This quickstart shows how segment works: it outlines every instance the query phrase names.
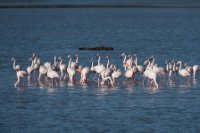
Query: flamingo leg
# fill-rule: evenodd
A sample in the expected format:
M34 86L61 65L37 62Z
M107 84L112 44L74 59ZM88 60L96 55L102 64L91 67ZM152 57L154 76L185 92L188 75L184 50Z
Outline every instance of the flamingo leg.
M38 81L40 81L41 75L41 73L39 73Z
M18 76L18 79L16 83L15 84L15 89L20 81L20 78Z

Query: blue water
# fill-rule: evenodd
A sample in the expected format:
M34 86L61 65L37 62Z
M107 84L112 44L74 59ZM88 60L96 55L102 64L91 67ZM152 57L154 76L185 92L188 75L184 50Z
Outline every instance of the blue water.
M192 80L188 85L181 79L177 84L169 84L166 80L157 90L147 85L143 86L139 83L133 84L123 84L123 78L120 79L120 85L113 88L98 88L96 83L91 83L87 86L82 86L78 84L74 86L70 86L65 83L60 83L58 87L53 88L42 83L32 82L28 83L25 81L25 87L13 88L16 81L16 75L12 68L12 64L10 60L12 56L16 57L17 63L25 70L29 63L28 59L34 51L38 54L43 62L48 61L52 61L54 56L79 53L80 64L90 66L90 59L95 56L98 52L86 51L77 51L78 47L88 46L86 47L105 45L114 47L115 51L103 52L99 52L104 58L107 54L111 56L111 62L116 64L122 69L120 54L124 52L133 54L137 52L139 59L139 64L142 64L145 59L152 55L157 59L154 61L164 67L165 60L169 59L181 60L188 63L189 65L200 64L199 44L200 40L200 9L169 9L165 8L151 9L136 8L134 9L0 9L0 73L1 77L0 82L0 132L4 133L11 132L17 133L46 132L52 133L59 132L71 132L75 133L86 132L128 132L143 132L164 133L168 132L195 133L200 131L200 88L199 74L196 80ZM101 62L105 63L107 59L103 58Z

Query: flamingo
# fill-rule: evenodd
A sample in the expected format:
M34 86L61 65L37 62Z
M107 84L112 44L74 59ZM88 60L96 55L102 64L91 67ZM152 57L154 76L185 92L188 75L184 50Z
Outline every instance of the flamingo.
M78 66L78 54L75 54L74 59L75 57L75 62L71 62L71 67L74 68L77 66Z
M43 64L45 65L41 65L39 69L39 75L38 79L40 82L40 79L42 75L46 75L47 73L48 68L51 67L52 67L50 61L49 63L48 61Z
M184 65L186 70L191 74L193 69L192 67L187 65L187 63L184 64L186 65Z
M114 83L116 83L116 80L120 77L122 73L121 70L116 68L116 66L114 66L113 71L113 73L111 75L112 78Z
M152 85L154 83L157 89L158 87L157 81L156 78L157 80L157 75L156 74L152 69L151 64L149 60L147 60L143 63L146 65L147 65L146 69L143 73L143 76L148 78L148 79L152 80L151 83Z
M34 52L32 56L32 62L33 60L32 66L34 73L34 80L36 76L36 71L38 71L39 70L40 62L41 64L40 59Z
M151 64L150 62L150 67L153 69L150 69L158 75L165 78L165 72L164 68L160 67L156 64L154 64L155 60L156 59L152 56L149 58L152 59Z
M110 57L108 56L106 56L107 60L107 68L106 66L105 70L100 74L105 77L110 76L110 75L112 71L109 67L110 61Z
M181 77L187 77L185 78L189 77L188 78L190 77L190 73L185 69L182 69L182 63L183 62L179 61L176 63L179 64L179 68L178 71L179 75L183 76Z
M107 80L108 82L109 80L108 85L114 86L114 83L111 77L109 76L105 77L102 77L102 80L100 84L101 84L101 86L105 86L107 84L105 84ZM100 85L98 83L98 88ZM109 85L109 83L110 83L110 84Z
M123 53L122 52L121 57L124 57L123 61L123 65L127 65L127 67L132 67L132 65L133 61L131 56L129 54L129 59L127 59L127 57L125 53Z
M72 61L71 62L72 58L71 60L71 55L68 55L67 57L69 60L67 70L69 77L69 82L74 83L73 79L74 79L76 72L74 64L73 66L71 65Z
M127 78L132 78L134 76L134 72L132 68L126 65L124 66L125 68L125 72L124 76Z
M27 69L28 77L28 81L30 81L30 78L33 71L33 60L32 59L28 59L32 61L31 66L28 66Z
M27 76L27 72L26 72L22 70L16 70L17 80L17 82L15 84L15 89L17 87L18 83L19 83L21 78L25 78Z
M64 64L62 64L63 59L61 58L63 57L59 57L58 60L60 61L59 68L61 73L60 80L61 82L63 75L64 77L64 71L66 74L67 70L67 66ZM65 75L65 77L66 77L66 76Z
M87 83L88 81L88 75L90 71L90 68L88 67L84 67L82 68L81 69L81 78L80 82L83 83ZM80 67L82 67L81 65Z
M135 56L135 64L137 68L138 71L142 74L144 71L145 70L143 66L142 65L138 65L138 61L137 54L133 55Z
M56 78L59 78L59 76L57 72L53 70L51 64L49 67L48 65L47 72L47 77L51 78L52 80L52 85L53 87L53 82L55 79L56 85L57 87L57 83Z
M38 80L39 82L42 75L46 75L47 73L47 68L51 66L44 67L46 66L41 65L39 69L39 73Z
M94 66L93 69L97 74L100 74L106 69L104 65L100 63L100 60L101 58L99 54L97 55L98 59L98 65Z

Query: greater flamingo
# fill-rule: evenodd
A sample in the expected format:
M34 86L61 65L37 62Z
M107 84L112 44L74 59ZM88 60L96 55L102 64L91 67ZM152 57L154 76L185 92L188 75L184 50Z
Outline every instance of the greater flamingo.
M27 72L26 72L22 70L16 70L17 80L16 84L15 82L15 87L17 87L18 83L19 83L21 78L25 78L27 76Z
M74 79L76 72L75 67L77 67L73 65L72 67L71 63L72 63L71 55L68 55L67 57L69 60L67 70L69 78L69 82L72 83L74 83Z
M190 77L190 73L185 69L182 69L182 63L183 62L179 61L176 63L179 64L179 70L178 71L179 75L183 76L181 77L186 77L188 79Z
M56 85L57 87L57 83L56 78L59 78L59 76L57 72L52 69L52 66L48 66L47 71L47 77L48 77L52 79L52 85L53 87L53 82L55 79Z
M61 73L60 80L61 81L64 75L64 73L68 72L67 71L67 67L66 64L62 64L63 59L62 59L61 55L58 59L60 61L59 68ZM65 77L66 77L66 76L65 75Z

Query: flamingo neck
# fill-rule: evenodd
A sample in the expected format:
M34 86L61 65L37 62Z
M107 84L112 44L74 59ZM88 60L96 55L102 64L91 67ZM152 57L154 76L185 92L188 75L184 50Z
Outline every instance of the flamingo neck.
M60 61L60 65L61 65L63 60L61 58Z
M124 57L123 63L125 63L126 59L126 54Z
M34 66L34 63L32 59L31 68L35 67Z
M54 58L54 66L56 66L57 65L56 58L55 56Z
M137 61L137 56L135 59L135 65L138 66Z
M16 63L15 65L16 62L14 58L13 63L13 69L16 70Z
M108 58L107 64L107 68L109 68L109 64L110 62Z
M76 58L76 64L78 64L78 55Z
M92 62L92 67L91 65L92 70L94 67L93 63L94 64L93 60Z
M180 60L180 62L179 65L180 63L179 70L182 68L182 62Z
M152 62L151 63L153 67L155 59L156 58L153 58Z
M100 65L100 57L99 55L98 61L98 65Z
M151 64L149 60L147 62L147 68L150 69L151 68Z
M127 70L127 66L125 64L125 72Z
M70 57L68 64L68 68L70 68L71 63L71 59Z

